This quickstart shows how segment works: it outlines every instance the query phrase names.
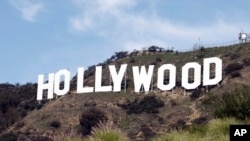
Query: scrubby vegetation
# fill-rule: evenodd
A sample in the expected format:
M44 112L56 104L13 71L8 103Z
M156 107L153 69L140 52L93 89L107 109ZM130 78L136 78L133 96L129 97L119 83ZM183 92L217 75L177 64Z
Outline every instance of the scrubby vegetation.
M119 105L126 110L128 114L139 114L143 112L145 112L149 114L150 113L158 113L158 108L160 108L164 106L164 102L159 99L156 98L156 96L146 96L141 100L136 99L130 102L129 100L126 104Z
M42 108L44 101L40 104L35 100L36 96L36 84L28 83L24 85L17 84L13 85L12 84L4 83L5 84L0 84L0 133L6 129L8 127L17 121L17 120L22 118L26 116L28 111L29 111Z
M123 80L121 86L123 90L126 85L126 91L118 93L108 93L83 94L76 96L73 94L76 89L76 76L74 76L70 84L72 95L66 95L50 102L46 105L43 105L48 101L42 101L39 105L36 99L36 84L28 83L24 85L16 84L0 84L0 140L38 140L78 141L101 140L126 140L129 138L132 140L148 140L152 139L157 141L176 140L228 140L228 129L230 124L245 124L250 115L249 109L250 105L249 95L250 91L248 87L246 87L232 91L235 86L244 85L248 85L249 81L249 69L250 60L248 55L250 43L224 47L206 48L202 47L197 50L185 52L176 52L172 49L166 49L155 46L151 46L140 51L136 50L130 53L125 51L117 52L103 62L89 67L84 71L84 86L94 86L95 65L103 65L103 72L102 85L112 85L109 75L108 65L115 65L118 69L120 65L126 63L129 68L136 65L140 66L145 65L146 67L151 64L156 65L155 68L161 65L170 63L176 65L176 86L172 93L169 91L162 91L155 89L157 84L157 69L155 69L152 84L152 93L145 96L141 94L137 95L133 93L132 69L128 69L126 75L126 84ZM213 57L218 55L223 61L223 68L224 74L220 87L207 87L214 94L207 94L204 87L197 88L199 89L187 91L188 96L183 96L183 91L181 84L181 68L185 63L194 61L202 65L203 58ZM111 121L119 127L106 129L98 126L100 122L106 123ZM169 76L165 75L164 84L168 84ZM208 109L200 102L205 99ZM72 133L67 131L72 129L76 130ZM2 131L8 131L4 135ZM211 66L212 72L215 68ZM116 128L120 127L121 132ZM159 133L166 133L160 136Z
M241 56L241 54L239 53L233 53L230 55L230 59L233 60Z
M230 65L226 66L225 70L225 74L228 74L239 70L243 68L243 65L239 63L231 63L233 64L228 64Z
M61 133L62 134L57 134L53 136L52 137L53 141L84 141L81 135L75 130L69 130L69 131Z
M83 135L89 135L91 132L92 128L96 126L101 122L106 122L108 118L107 117L105 113L98 109L94 108L89 108L91 109L88 109L82 113L79 120L80 122L81 127L81 131Z
M202 95L203 91L201 88L197 88L199 89L194 90L190 96L191 100L194 100L198 98Z
M92 133L91 131L90 141L128 141L128 139L119 129L112 126L112 123L111 125L107 124L100 123L97 127L94 127Z
M14 133L8 133L6 134L2 134L4 135L0 136L0 140L3 141L17 141L18 135Z
M231 92L227 92L221 95L210 94L209 96L210 96L208 100L206 101L209 106L210 104L209 108L211 108L215 116L215 117L222 118L232 117L243 120L246 119L248 119L250 116L250 87L245 87L241 88L238 88L235 90Z
M231 73L231 78L241 77L239 76L241 76L240 72L236 71Z
M56 120L55 120L50 123L50 127L57 128L59 128L61 126L61 122Z
M201 124L203 125L194 124L185 128L178 130L174 130L164 134L156 137L151 140L153 141L199 141L203 140L208 141L212 140L215 141L229 141L230 125L235 124L250 124L250 121L243 121L237 120L233 118L226 118L224 119L215 119L211 120L208 124ZM89 138L84 139L80 137L72 137L61 139L63 141L116 141L128 141L129 139L117 129L99 127L93 129L92 133Z
M247 66L250 65L250 58L245 58L242 60L244 64L245 65Z
M180 131L173 131L169 133L162 135L154 139L153 141L179 141L183 140L188 141L199 141L203 140L208 141L212 140L215 141L228 141L229 139L230 123L231 124L247 124L244 122L238 121L232 118L228 118L230 119L215 119L211 121L206 125L193 125L187 128Z

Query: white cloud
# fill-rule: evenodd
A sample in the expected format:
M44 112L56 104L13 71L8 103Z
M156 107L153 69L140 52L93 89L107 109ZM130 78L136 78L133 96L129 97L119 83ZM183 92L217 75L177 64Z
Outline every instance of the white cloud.
M157 45L167 47L174 46L181 50L191 49L194 43L198 42L199 38L206 43L211 42L232 40L237 38L240 23L235 22L231 23L226 22L222 19L214 20L206 24L198 25L193 25L181 23L175 23L165 17L157 15L157 10L155 6L149 6L142 9L138 7L142 1L138 0L99 0L93 1L79 0L75 0L74 3L82 9L82 13L70 19L70 25L72 30L89 34L105 35L106 39L110 40L113 46L121 46L125 49L128 50L145 47L145 45Z
M91 27L92 26L93 26L92 20L86 15L87 16L79 17L74 17L70 19L70 21L74 30L83 31L84 31Z
M41 3L33 3L29 0L9 0L9 3L18 10L20 11L23 19L29 21L29 22L33 22L35 21L38 14L44 7L45 6Z

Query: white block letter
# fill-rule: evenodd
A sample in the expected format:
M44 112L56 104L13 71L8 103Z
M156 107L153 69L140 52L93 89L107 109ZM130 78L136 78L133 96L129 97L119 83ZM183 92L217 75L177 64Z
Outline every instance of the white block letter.
M222 60L220 58L216 57L211 57L213 58L208 58L204 59L204 63L203 66L204 64L203 77L203 86L210 85L215 85L219 83L222 79ZM215 65L215 78L211 79L210 78L210 64L211 64L214 63Z
M64 70L59 70L55 75L54 91L54 93L61 96L62 95L64 95L69 92L70 88L70 72L66 69L62 69ZM64 86L64 87L61 91L60 87L60 83L61 79L60 81L61 76L64 76L64 82L63 80Z
M54 73L50 73L48 77L48 82L44 84L44 75L42 74L38 75L38 81L37 96L37 100L42 100L43 96L42 93L43 95L43 90L47 90L46 89L48 90L47 97L48 99L52 99L53 97L53 93L54 77Z
M166 64L162 65L158 70L158 73L157 86L160 90L164 91L165 90L171 90L174 86L175 88L176 80L176 67L174 65L170 64ZM164 72L165 70L169 70L169 84L165 85L164 84Z
M152 77L154 68L154 65L149 65L149 69L147 74L145 66L142 66L141 69L140 73L139 71L139 67L137 66L132 67L133 71L133 76L134 82L135 92L139 92L142 85L143 85L145 92L148 92L149 90Z
M246 129L241 129L241 134L243 137L245 133L246 135L247 131Z
M121 83L127 67L127 64L122 64L118 73L117 74L116 69L114 65L110 65L109 68L113 82L114 86L113 87L113 91L116 92L122 91L121 90Z
M234 132L234 136L241 136L241 134L239 130L240 129L236 129L235 134Z
M77 77L77 93L88 93L93 92L93 87L83 87L84 83L84 68L82 67L80 68L78 68Z
M182 87L184 87L186 89L194 89L198 87L200 85L201 81L201 67L198 63L194 62L190 63L188 63L183 66L182 69ZM193 68L194 70L194 81L193 83L189 83L188 80L189 73L188 72L190 68Z
M102 66L96 66L95 79L95 92L105 92L112 91L112 86L102 86L101 82L102 80Z

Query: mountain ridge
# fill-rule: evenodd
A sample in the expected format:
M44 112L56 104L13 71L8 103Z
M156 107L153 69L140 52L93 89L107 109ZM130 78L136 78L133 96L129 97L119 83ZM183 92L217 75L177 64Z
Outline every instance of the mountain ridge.
M238 87L245 86L249 86L250 82L250 61L249 57L250 51L250 43L245 43L225 47L201 48L197 50L186 52L179 52L171 50L164 51L159 49L158 51L154 50L156 46L152 46L148 51L139 53L133 52L129 54L125 52L118 52L102 63L96 64L103 66L103 85L108 85L112 83L108 74L108 65L114 65L119 66L124 63L127 63L129 69L133 65L154 65L157 67L163 64L174 63L177 68L177 79L176 87L171 91L161 91L156 88L156 82L152 82L152 90L147 94L143 92L136 95L133 89L132 73L131 69L127 70L127 76L126 81L127 85L126 94L124 90L124 84L122 84L122 91L118 93L111 92L103 93L97 93L75 94L76 82L76 76L71 79L71 90L69 94L52 100L43 100L40 105L35 99L37 84L30 84L19 86L2 84L0 91L2 93L15 93L25 95L20 97L21 101L9 106L21 109L29 109L24 116L9 122L13 123L7 126L2 133L10 132L14 132L31 139L31 136L50 136L71 130L77 130L79 127L79 117L82 112L90 108L97 108L102 110L108 116L108 120L124 132L127 136L133 140L145 140L172 130L173 129L186 126L191 125L198 121L205 123L213 117L212 113L207 113L206 108L201 101L207 98L206 89L202 87L196 90L187 91L185 96L184 91L180 86L181 78L180 68L186 63L195 61L201 64L204 58L213 57L220 57L223 61L223 79L218 86L213 86L209 87L209 93L213 93L219 95L225 92L231 91ZM164 106L148 112L142 107L138 106L148 96L156 97L156 101L162 101ZM88 68L85 72L84 82L86 86L94 86L94 65ZM57 120L61 124L59 128L51 127L50 123ZM137 110L136 113L128 113L128 109L134 106ZM34 102L33 110L29 104ZM154 73L153 80L156 80L156 73ZM21 94L19 88L23 88ZM141 105L147 106L147 102ZM17 116L20 111L16 111Z

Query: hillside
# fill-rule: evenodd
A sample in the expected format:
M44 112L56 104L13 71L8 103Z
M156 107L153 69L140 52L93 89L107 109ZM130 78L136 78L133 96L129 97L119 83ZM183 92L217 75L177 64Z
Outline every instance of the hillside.
M199 50L184 52L179 52L171 50L161 50L137 51L131 53L121 52L111 57L102 63L98 64L103 66L103 85L111 84L107 66L112 64L118 67L122 64L128 64L126 83L127 88L125 93L124 88L118 93L109 92L103 93L95 93L75 94L76 82L76 76L71 80L71 90L69 94L50 101L43 101L40 106L35 100L36 92L36 84L32 84L31 88L22 93L18 92L18 94L22 94L18 100L21 100L11 107L23 107L19 105L27 103L37 103L35 108L27 110L27 115L10 121L10 125L6 125L6 127L2 133L12 132L19 135L19 139L28 140L40 137L52 137L56 135L71 131L79 131L81 128L79 120L81 114L88 109L95 108L105 113L107 117L107 122L117 128L132 140L147 140L175 129L183 128L195 124L204 124L215 117L203 102L207 97L208 94L205 92L205 88L201 87L199 89L185 92L180 86L181 80L181 67L188 62L196 62L202 64L204 58L213 57L220 57L223 61L223 79L218 86L209 87L209 93L220 95L226 92L233 91L235 88L243 86L250 86L250 43L244 43L230 46L209 48L200 48ZM151 91L147 94L143 92L134 93L132 75L132 66L153 65L158 68L161 64L174 64L177 69L177 80L176 87L171 91L161 91L156 88L157 69L154 69L153 81ZM86 86L94 86L94 66L90 66L85 72L85 78L84 82ZM6 86L2 84L0 91L2 96L8 94L16 93L13 89L21 90L14 85ZM25 94L32 88L32 93L26 98ZM53 125L52 122L61 124L59 126Z

